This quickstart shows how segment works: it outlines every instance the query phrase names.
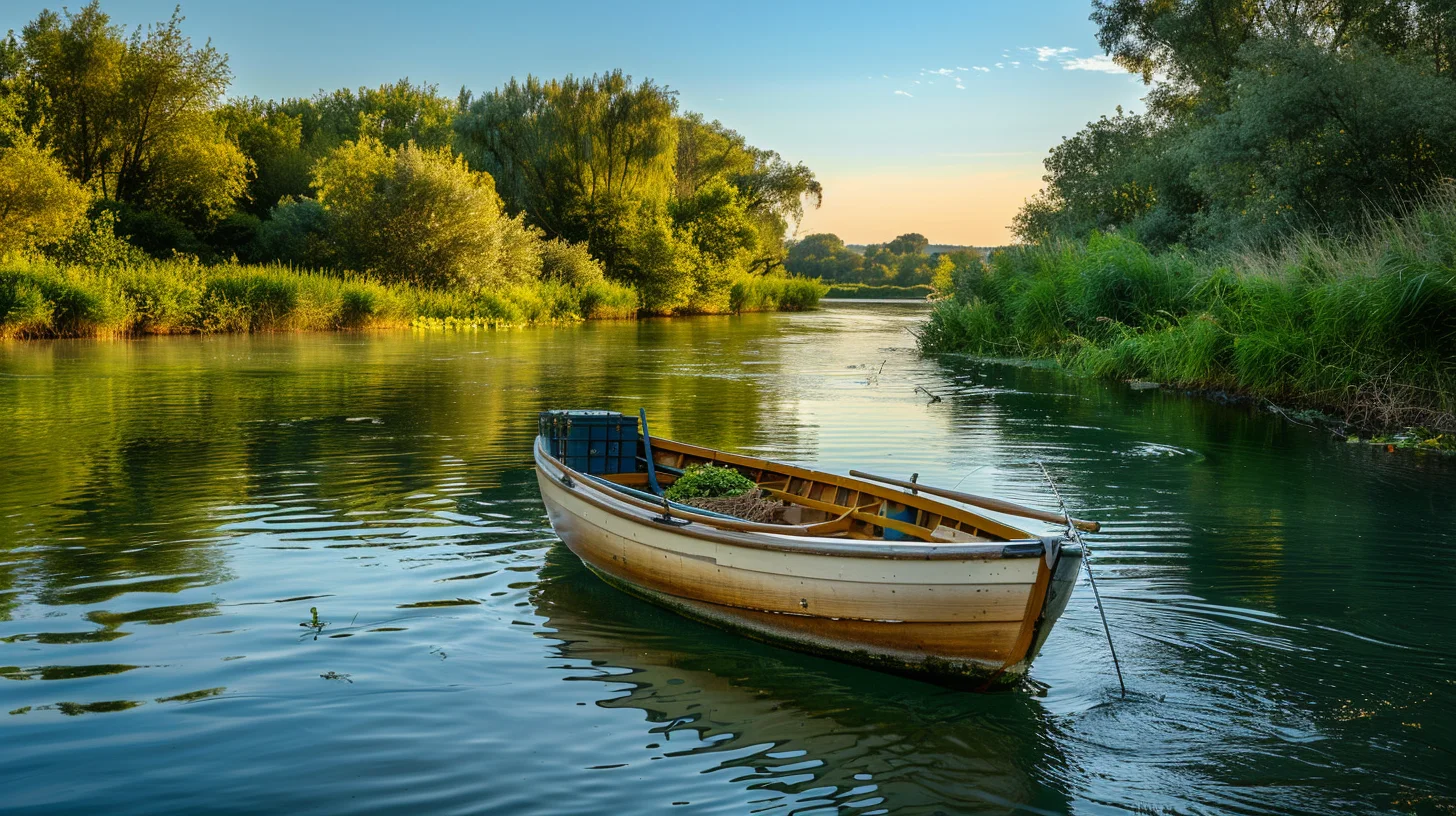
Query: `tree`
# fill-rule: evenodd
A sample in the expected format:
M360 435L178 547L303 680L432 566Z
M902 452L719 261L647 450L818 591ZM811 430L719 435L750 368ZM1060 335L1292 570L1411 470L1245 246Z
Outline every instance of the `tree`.
M808 235L789 246L785 263L787 269L791 274L837 282L860 282L864 258L847 249L843 241L836 235L827 233L817 233Z
M256 98L234 99L220 111L219 116L228 135L252 164L254 172L249 180L245 208L259 216L267 215L283 198L307 196L311 189L311 167L318 157L303 149L303 116L286 113L279 105Z
M46 10L24 28L19 69L29 122L35 123L38 140L49 147L76 180L105 196L135 208L158 210L196 230L215 223L232 210L233 200L243 192L249 165L244 157L213 117L231 78L226 58L209 43L195 49L180 28L184 19L178 11L168 20L125 36L94 0L78 12L61 15Z
M1245 44L1260 40L1300 40L1333 53L1344 51L1361 40L1387 52L1417 52L1434 62L1438 69L1449 73L1453 10L1445 0L1398 3L1387 0L1347 0L1312 3L1267 0L1094 0L1091 20L1099 26L1098 41L1117 62L1149 81L1161 74L1184 94L1200 95L1221 108L1228 98L1228 83L1235 70L1245 65Z
M269 211L269 216L260 226L252 253L261 260L282 262L307 267L328 267L334 264L333 252L327 238L327 216L322 206L314 199L285 197Z
M614 276L623 262L627 235L644 203L652 209L664 204L674 188L674 162L678 129L674 118L676 102L673 92L648 80L635 84L621 70L591 77L544 81L529 76L524 83L514 80L476 100L463 95L466 110L455 120L460 145L471 164L492 174L509 210L520 213L549 236L585 243Z
M457 102L439 95L434 84L412 84L407 77L375 88L341 89L329 94L319 93L306 105L312 109L310 140L322 141L327 148L365 136L377 139L388 148L396 149L411 141L426 149L450 147L454 137L453 123L457 112ZM300 99L284 106L299 107L304 104Z
M1151 117L1125 113L1119 106L1114 117L1104 116L1054 147L1045 161L1044 189L1013 220L1013 231L1021 240L1035 241L1045 240L1054 235L1083 235L1094 229L1104 229L1127 224L1147 212L1157 201L1157 192L1146 183L1145 160L1155 154L1153 137L1157 130Z
M1370 212L1399 207L1438 179L1455 173L1451 42L1456 30L1456 7L1446 0L1395 3L1384 0L1347 0L1332 3L1236 2L1229 0L1095 0L1093 16L1103 45L1119 63L1148 79L1165 78L1149 95L1147 114L1103 117L1053 149L1046 161L1046 187L1019 212L1013 228L1022 240L1043 241L1062 236L1082 237L1094 230L1126 230L1148 245L1208 247L1269 238L1292 229L1346 231L1357 228Z
M701 266L701 258L695 246L684 240L673 230L671 219L663 205L648 201L640 204L625 232L625 239L616 276L637 288L642 310L654 314L669 314L688 305L697 287L695 277Z
M1424 193L1433 180L1456 174L1456 83L1362 45L1339 55L1307 43L1271 41L1246 48L1245 67L1235 70L1230 106L1193 137L1198 159L1191 174L1209 203L1199 215L1198 226L1207 242L1273 234L1291 227L1338 229L1358 224L1370 211L1387 212Z
M126 47L120 28L113 25L95 0L73 15L67 11L65 17L46 9L23 29L21 53L25 80L30 87L28 118L46 121L44 141L68 170L82 185L97 181L102 193L106 194L105 171L113 165L117 149L113 135L120 102L121 73L120 66Z
M387 280L409 282L429 286L457 286L476 288L537 277L540 271L539 238L518 220L504 215L490 175L472 170L447 148L427 149L408 143L394 151L370 136L340 146L316 166L314 183L327 220L327 233L344 265L374 273Z
M791 223L796 229L802 219L806 202L818 207L822 202L822 187L809 169L802 164L790 164L775 152L753 147L739 134L716 121L708 123L700 113L689 113L679 119L679 135L675 161L676 195L680 200L690 198L709 185L722 182L731 185L757 233L757 251L746 266L755 273L765 273L783 264L785 257L784 239Z
M0 257L10 252L24 252L65 239L84 223L91 196L69 176L61 163L40 147L28 135L11 135L10 145L0 146Z
M916 233L902 234L887 244L885 248L890 252L897 255L914 255L923 253L929 242L923 235Z
M695 245L707 261L722 267L737 266L745 268L758 245L758 233L751 217L735 189L724 181L716 180L686 197L674 199L669 208L676 230Z

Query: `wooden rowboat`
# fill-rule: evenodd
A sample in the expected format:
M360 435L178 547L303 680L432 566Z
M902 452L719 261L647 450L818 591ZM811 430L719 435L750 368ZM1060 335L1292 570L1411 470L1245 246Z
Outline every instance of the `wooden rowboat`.
M1038 537L958 505L881 484L645 435L621 444L636 447L639 471L589 474L568 466L559 445L539 435L533 448L537 478L551 524L570 550L607 583L693 618L782 646L959 687L986 688L1008 684L1023 676L1067 602L1080 566L1082 548L1062 535ZM734 468L754 481L767 496L786 505L791 524L751 522L665 501L648 490L671 482L685 467L706 463Z

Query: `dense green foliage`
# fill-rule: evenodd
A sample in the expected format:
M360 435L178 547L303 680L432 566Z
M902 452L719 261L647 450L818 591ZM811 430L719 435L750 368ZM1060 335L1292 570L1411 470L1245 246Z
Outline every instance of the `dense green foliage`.
M275 101L224 98L232 77L227 58L209 43L197 48L182 31L183 16L129 31L111 20L94 0L78 11L46 12L0 43L0 258L46 256L61 264L121 270L140 264L139 252L158 260L193 259L204 264L281 264L453 292L471 300L509 289L631 292L639 311L652 314L721 313L771 302L798 309L817 301L818 285L783 282L784 235L823 194L812 173L698 115L679 112L675 94L652 81L634 82L620 71L584 78L513 81L478 98L464 89L456 99L410 81Z
M1014 229L1025 241L1086 237L1092 231L1126 230L1150 246L1212 248L1273 242L1299 231L1338 235L1357 230L1370 212L1387 212L1428 191L1433 181L1456 174L1456 72L1451 51L1456 28L1456 6L1435 0L1401 3L1374 0L1336 3L1234 2L1156 2L1152 0L1094 0L1093 20L1099 27L1099 40L1116 61L1153 83L1146 114L1105 116L1055 147L1046 161L1046 189L1018 215Z
M958 351L997 356L1054 357L1069 368L1097 375L1218 389L1334 409L1348 419L1367 426L1417 425L1435 428L1456 428L1456 227L1456 195L1445 192L1404 216L1379 221L1364 239L1341 241L1305 234L1275 250L1196 256L1183 251L1154 252L1127 237L1095 233L1085 242L1064 241L997 251L988 267L956 278L953 297L938 305L920 340L929 352Z
M611 277L637 286L648 312L723 311L735 279L772 272L783 265L783 239L790 223L798 223L806 200L818 205L823 191L808 168L786 162L777 153L749 146L741 135L698 114L678 115L674 93L650 81L636 83L619 71L591 77L512 82L479 98L461 97L464 108L456 121L458 143L472 164L493 174L507 206L550 237L585 243Z
M446 148L424 149L410 141L393 151L374 138L363 137L358 141L343 144L315 164L315 185L319 205L326 214L332 248L342 267L370 272L389 282L402 281L428 286L472 289L540 280L542 268L541 243L536 234L517 219L506 217L489 175L470 171L463 161Z
M705 464L690 466L664 492L665 498L671 501L681 501L686 499L730 497L739 496L756 488L756 484L733 468Z
M0 149L0 254L33 250L38 246L56 243L72 235L84 221L90 198L86 190L67 175L63 167L46 151L38 147L28 135L17 134L11 144Z

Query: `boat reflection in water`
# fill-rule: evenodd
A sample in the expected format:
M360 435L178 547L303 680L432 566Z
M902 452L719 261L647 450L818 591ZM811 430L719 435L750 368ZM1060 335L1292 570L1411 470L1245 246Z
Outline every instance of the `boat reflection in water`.
M568 670L566 680L603 684L596 704L608 709L640 709L650 724L643 737L654 758L715 757L719 761L705 769L751 791L755 810L789 802L794 812L807 807L841 808L849 812L956 812L1015 809L1063 813L1069 805L1056 780L1065 777L1065 763L1049 735L1050 719L1036 699L1024 694L975 695L766 645L691 621L615 590L592 575L568 549L559 545L550 553L531 597L562 658L600 671Z

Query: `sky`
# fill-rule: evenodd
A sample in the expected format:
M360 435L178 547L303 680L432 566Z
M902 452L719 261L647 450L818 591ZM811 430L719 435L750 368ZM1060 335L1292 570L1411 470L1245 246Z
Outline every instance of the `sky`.
M825 187L824 206L807 214L798 233L833 232L849 243L881 243L905 232L919 232L935 243L999 245L1013 240L1007 228L1020 204L1041 187L1042 161L1051 146L1117 106L1139 111L1146 90L1139 80L1112 65L1096 43L1089 0L883 3L618 3L353 0L183 0L184 28L196 44L209 39L230 57L234 96L302 97L341 87L375 86L407 76L453 95L462 85L480 93L515 77L579 75L620 68L636 78L650 78L675 90L680 105L736 129L752 143L809 166ZM132 27L168 17L177 0L102 0L113 20ZM54 1L0 0L0 30L18 29Z

